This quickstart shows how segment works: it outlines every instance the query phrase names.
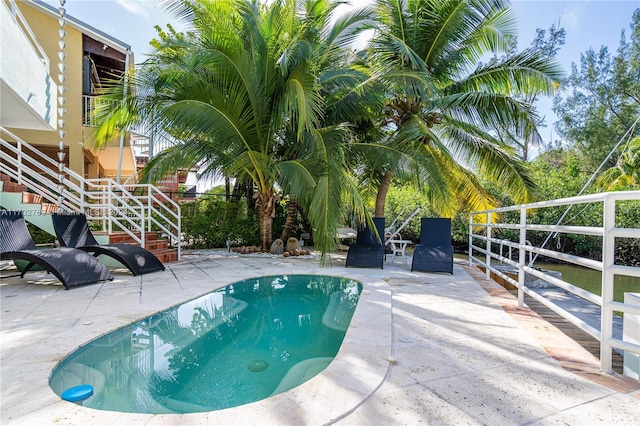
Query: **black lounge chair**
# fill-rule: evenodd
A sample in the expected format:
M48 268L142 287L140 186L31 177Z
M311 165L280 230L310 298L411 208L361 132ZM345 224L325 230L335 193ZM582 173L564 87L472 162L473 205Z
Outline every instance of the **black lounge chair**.
M367 267L378 267L383 269L383 265L385 253L384 235L385 223L385 218L372 218L379 235L368 228L366 223L359 225L356 238L356 242L350 245L347 253L346 266Z
M421 226L420 243L415 246L412 263L411 270L415 270L429 272L447 272L453 275L453 248L451 244L451 219L447 218L421 218Z
M92 256L83 251L72 248L60 248L38 249L35 244L29 232L25 221L22 212L2 210L0 214L0 260L23 260L28 262L20 274L21 278L37 264L52 274L64 285L65 289L86 284L90 284L114 279L109 270Z
M53 214L52 217L54 229L61 245L68 247L73 247L93 254L94 256L105 255L118 261L131 271L134 276L140 275L165 269L164 265L159 261L155 255L143 248L132 244L120 244L100 245L96 240L90 230L84 214Z

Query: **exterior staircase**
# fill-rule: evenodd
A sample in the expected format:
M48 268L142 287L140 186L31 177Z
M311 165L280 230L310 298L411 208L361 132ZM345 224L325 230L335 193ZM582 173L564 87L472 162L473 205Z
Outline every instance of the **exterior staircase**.
M145 245L147 250L151 252L163 263L178 262L178 254L177 249L169 248L169 242L165 239L158 239L158 232L147 232L145 236ZM114 232L110 234L103 232L93 232L94 236L100 241L100 237L108 238L108 244L117 244L124 243L140 245L130 236L124 232Z
M33 224L53 236L55 235L50 215L57 211L57 205L50 203L44 202L41 195L29 192L26 186L13 182L8 175L0 173L0 205L3 209L23 211L26 221ZM178 249L170 248L168 240L158 238L158 232L145 232L145 248L151 252L163 263L174 262L178 260ZM128 243L140 245L135 239L125 232L114 232L110 234L106 232L94 231L93 233L97 240L102 244ZM140 233L135 234L140 239Z
M55 235L51 219L47 216L56 211L57 205L44 202L42 196L34 193L27 192L27 186L13 182L10 177L4 174L0 173L0 207L9 210L18 210L23 211L26 220L41 229L52 235Z

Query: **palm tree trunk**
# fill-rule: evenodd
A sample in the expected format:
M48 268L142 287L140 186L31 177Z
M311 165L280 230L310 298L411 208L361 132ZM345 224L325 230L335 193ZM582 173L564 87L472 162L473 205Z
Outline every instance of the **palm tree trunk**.
M393 176L393 172L387 171L383 176L380 183L376 197L375 206L375 210L374 217L384 217L385 204L387 193L388 193Z
M291 235L297 211L297 199L295 196L291 196L288 205L287 215L283 229L280 238L285 244L287 240Z
M259 211L260 231L260 237L263 251L269 251L272 243L272 224L275 213L275 196L272 189L270 188L264 192L266 193L258 193L257 202Z
M272 217L269 215L264 213L262 208L260 208L260 238L262 246L262 251L269 251L271 247L272 241Z
M227 176L225 176L225 198L226 202L229 202L231 198L230 183L230 178Z

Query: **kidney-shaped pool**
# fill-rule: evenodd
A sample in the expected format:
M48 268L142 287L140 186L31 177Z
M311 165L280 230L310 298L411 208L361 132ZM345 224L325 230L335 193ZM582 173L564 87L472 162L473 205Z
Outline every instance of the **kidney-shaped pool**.
M93 395L81 403L85 406L105 410L151 414L200 412L228 408L260 400L295 387L321 372L337 354L356 306L362 287L360 283L346 278L314 275L282 275L256 278L240 281L107 334L87 344L66 357L52 372L49 385L59 396L70 389L93 389Z

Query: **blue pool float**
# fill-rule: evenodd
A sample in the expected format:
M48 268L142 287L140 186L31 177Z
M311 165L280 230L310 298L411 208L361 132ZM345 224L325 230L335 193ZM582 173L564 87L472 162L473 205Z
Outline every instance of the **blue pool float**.
M64 391L61 396L63 400L74 402L82 401L92 396L94 391L93 386L86 384L75 386Z

